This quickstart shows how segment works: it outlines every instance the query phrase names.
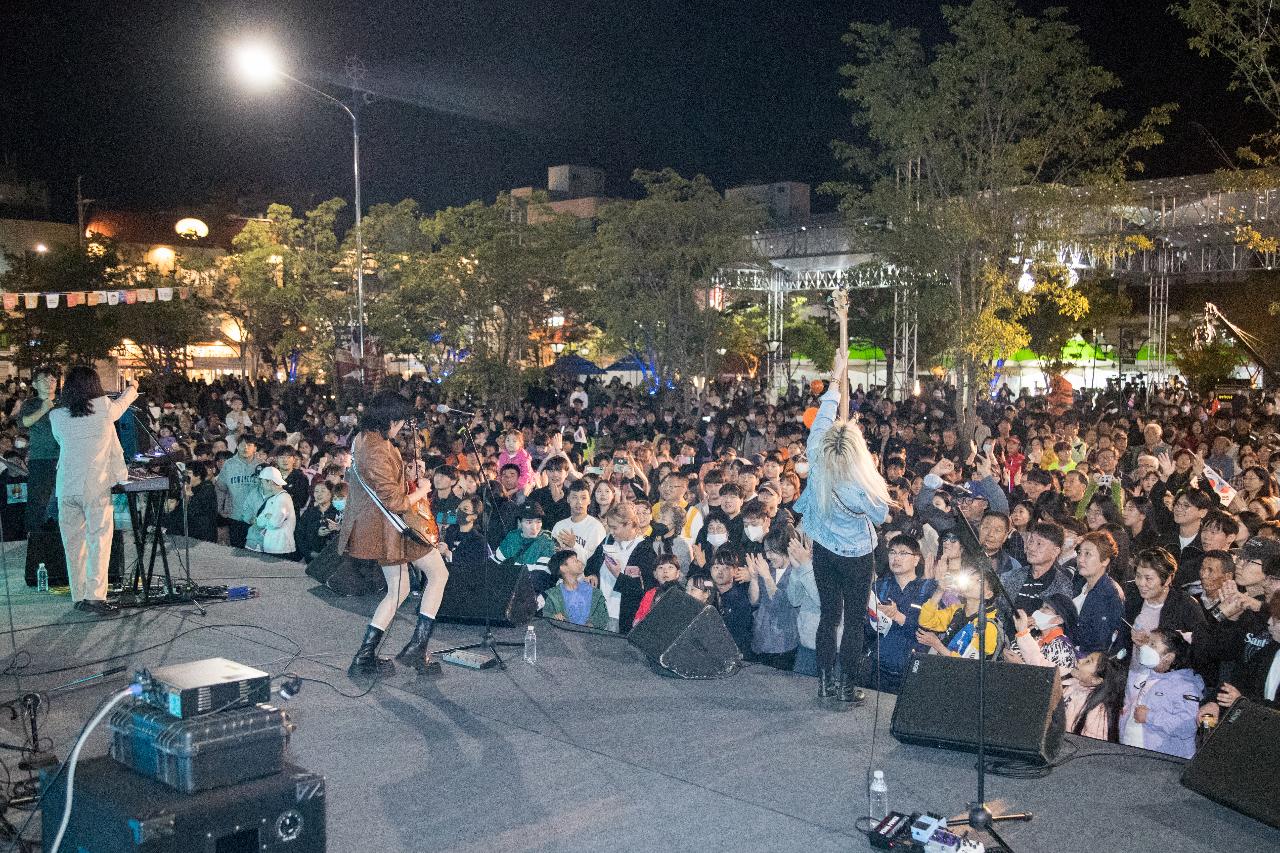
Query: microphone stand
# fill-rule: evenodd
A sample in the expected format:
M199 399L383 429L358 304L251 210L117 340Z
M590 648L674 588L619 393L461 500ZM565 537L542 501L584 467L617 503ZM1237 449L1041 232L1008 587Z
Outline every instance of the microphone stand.
M507 665L498 650L501 647L515 648L523 646L523 642L497 641L493 630L491 609L486 608L484 618L484 632L481 641L436 651L442 657L452 652L479 649L486 649L490 656L490 661L481 667L486 668L496 662L498 667L505 670ZM494 508L495 517L503 529L503 539L508 532L494 499L491 486L484 474L484 466L468 424L464 421L458 432L464 435L476 465L476 470L486 503ZM484 574L483 586L487 594L492 588L492 565L494 561L490 554L482 570Z
M947 826L967 826L976 831L990 835L1006 853L1013 853L1012 849L996 831L994 823L1006 821L1030 821L1034 817L1030 812L1016 813L993 813L986 801L985 718L986 698L986 666L985 639L988 623L986 593L986 578L989 571L995 576L991 561L980 544L977 533L968 519L956 507L951 511L956 524L955 529L963 547L973 558L978 575L979 608L977 642L978 652L977 680L978 686L977 776L976 799L969 803L967 813L947 821ZM1008 593L997 580L996 592L1012 604Z

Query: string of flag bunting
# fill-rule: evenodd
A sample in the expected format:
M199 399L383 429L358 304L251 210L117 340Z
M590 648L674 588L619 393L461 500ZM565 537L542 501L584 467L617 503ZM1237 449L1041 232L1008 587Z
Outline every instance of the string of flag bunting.
M6 292L0 295L0 302L6 312L20 309L35 310L43 305L46 309L56 309L62 307L131 305L140 303L169 302L176 296L181 300L190 299L191 287L161 287L157 288L138 288L132 289L59 292Z

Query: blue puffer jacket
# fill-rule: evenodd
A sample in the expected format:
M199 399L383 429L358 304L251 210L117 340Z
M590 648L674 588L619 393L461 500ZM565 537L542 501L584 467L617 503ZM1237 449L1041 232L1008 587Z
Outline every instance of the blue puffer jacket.
M816 542L831 552L844 556L861 556L873 552L878 541L875 528L886 520L888 507L874 499L858 486L846 482L836 487L833 500L824 515L816 496L825 488L826 471L821 459L823 437L834 422L839 400L839 387L834 383L823 396L807 441L806 456L810 465L810 473L804 490L795 505L796 511L802 515L801 530Z

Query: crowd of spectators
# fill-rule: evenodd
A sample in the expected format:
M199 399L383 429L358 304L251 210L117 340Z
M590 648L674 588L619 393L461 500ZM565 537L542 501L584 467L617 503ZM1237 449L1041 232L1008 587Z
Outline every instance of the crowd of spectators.
M895 499L876 551L877 575L866 613L846 614L842 629L866 632L863 685L896 692L912 655L936 654L993 659L1056 669L1062 681L1068 731L1184 756L1193 754L1198 734L1242 696L1275 704L1280 680L1280 424L1274 393L1223 401L1179 389L1087 393L1063 410L1044 397L999 393L979 407L977 423L961 426L944 385L902 402L854 388L852 406ZM400 436L406 459L417 440L418 478L430 478L443 555L454 573L480 570L491 559L525 566L544 616L625 634L671 589L679 588L715 606L746 659L812 676L819 609L809 543L799 532L795 505L809 476L804 439L820 387L794 387L774 403L748 383L710 386L698 399L665 398L613 383L546 382L506 410L450 400L476 416L437 413L439 386L403 384L421 420ZM306 562L322 552L337 531L350 487L345 478L359 407L336 403L329 387L305 384L246 386L230 380L212 384L169 381L164 395L145 395L138 408L153 443L189 458L185 503L170 499L168 525L196 537ZM12 381L0 391L9 420L0 432L0 455L21 464L26 441L14 418L28 392Z

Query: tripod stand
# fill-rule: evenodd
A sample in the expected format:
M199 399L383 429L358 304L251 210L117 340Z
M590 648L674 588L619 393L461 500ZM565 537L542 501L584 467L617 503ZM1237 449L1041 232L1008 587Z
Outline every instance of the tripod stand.
M480 641L440 650L436 653L442 657L453 652L468 651L483 649L489 653L488 662L480 665L481 669L496 665L505 671L506 663L498 650L505 647L512 648L523 647L523 642L498 641L493 631L493 618L491 609L486 608L484 618L484 632ZM475 444L469 425L464 422L457 432L464 435L479 474L479 481L484 492L486 505L494 507L498 523L502 525L504 538L507 532L505 523L497 512L497 505L493 498L491 485L483 475L483 464ZM483 586L487 593L492 587L492 565L494 561L491 554L485 561Z
M967 813L947 821L947 826L967 826L976 831L988 834L1008 853L1013 851L995 829L994 823L1008 821L1031 821L1032 813L993 813L986 801L985 715L986 707L986 658L985 641L988 624L986 596L987 588L986 580L989 573L996 578L990 559L981 545L976 531L957 507L953 512L956 532L963 548L974 561L978 576L977 679L978 686L977 731L977 761L976 798L968 804ZM995 592L1013 606L1007 591L997 580Z

